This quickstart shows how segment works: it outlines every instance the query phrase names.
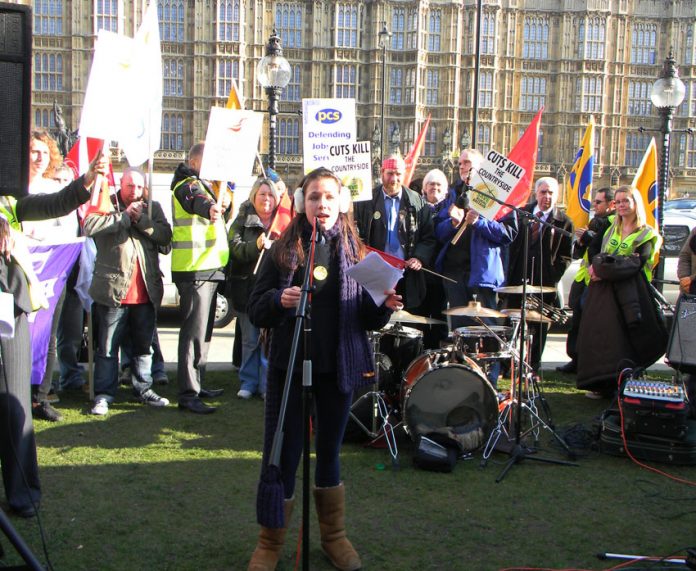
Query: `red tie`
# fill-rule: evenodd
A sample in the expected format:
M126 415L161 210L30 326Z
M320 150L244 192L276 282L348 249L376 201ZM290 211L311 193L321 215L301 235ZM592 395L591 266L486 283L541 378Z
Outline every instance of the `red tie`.
M538 241L541 228L541 224L538 220L544 217L543 211L538 211L536 214L537 220L534 221L532 225L531 242L534 243Z

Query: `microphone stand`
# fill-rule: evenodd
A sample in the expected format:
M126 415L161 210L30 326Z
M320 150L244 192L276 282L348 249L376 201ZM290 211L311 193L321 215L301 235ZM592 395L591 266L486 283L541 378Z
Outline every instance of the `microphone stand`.
M517 371L517 379L511 379L512 384L517 382L516 393L517 417L513 417L515 421L515 437L513 446L509 453L510 458L496 479L496 483L501 482L512 467L527 458L538 462L569 466L578 466L578 464L569 462L530 455L532 451L521 445L522 423L522 409L526 407L546 429L548 429L565 450L569 458L575 459L575 455L562 438L545 422L522 402L523 379L527 376L523 365L525 357L526 314L526 298L528 274L529 226L532 221L538 222L542 225L552 227L558 232L572 238L572 234L537 217L532 213L500 200L490 192L485 192L472 188L471 190L509 208L519 215L524 234L523 250L524 254L523 263L522 300L520 318L520 365ZM489 190L487 182L482 179Z
M312 374L311 349L310 343L311 339L311 295L313 287L313 273L315 246L320 235L317 230L315 218L304 274L300 298L295 314L295 324L291 346L289 363L287 368L277 427L274 436L268 465L276 467L279 471L284 437L284 427L291 383L294 371L295 362L299 347L300 334L304 332L304 354L302 383L303 387L303 505L302 532L302 562L304 571L309 571L309 489L310 467L310 425Z

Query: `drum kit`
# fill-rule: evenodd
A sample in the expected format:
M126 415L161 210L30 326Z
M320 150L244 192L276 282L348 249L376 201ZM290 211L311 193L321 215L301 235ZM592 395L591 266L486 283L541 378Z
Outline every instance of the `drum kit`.
M545 406L530 365L520 362L517 346L520 342L520 310L497 310L484 307L475 300L466 305L445 310L446 316L466 316L478 325L456 328L451 335L451 342L440 349L423 350L422 331L407 325L446 325L443 321L402 311L394 312L387 327L370 335L376 366L375 384L366 391L356 396L350 415L352 421L346 432L352 436L365 435L374 443L384 438L391 454L393 466L398 466L398 452L394 430L401 425L415 443L424 438L458 446L460 454L469 455L484 448L484 461L488 458L503 435L509 436L513 421L515 404L524 402L524 409L532 420L530 431L539 432L539 427L546 424L537 410L537 400ZM530 381L524 383L523 395L515 395L515 383L511 383L512 392L500 396L485 374L494 363L510 362L511 379L520 366ZM552 319L537 311L526 310L526 322L552 323ZM504 293L519 293L517 286L498 289ZM511 325L493 325L491 319L506 319ZM531 347L532 335L525 334L525 347ZM534 293L541 293L549 289L536 286Z

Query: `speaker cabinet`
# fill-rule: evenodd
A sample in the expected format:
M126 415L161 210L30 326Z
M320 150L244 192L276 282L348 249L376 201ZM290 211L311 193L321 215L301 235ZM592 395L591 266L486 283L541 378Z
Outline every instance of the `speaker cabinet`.
M671 366L682 372L689 373L696 373L696 295L682 295L679 299L676 308L666 356Z
M29 146L31 123L31 64L32 42L32 22L31 9L27 6L0 2L0 140L2 144L0 155L0 195L25 196L28 191L29 163Z

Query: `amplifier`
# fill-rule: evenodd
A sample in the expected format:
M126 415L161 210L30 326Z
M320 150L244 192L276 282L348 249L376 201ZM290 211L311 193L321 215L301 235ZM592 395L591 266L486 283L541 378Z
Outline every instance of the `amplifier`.
M667 360L672 367L684 373L696 373L696 295L682 295L678 300L675 310L671 331L666 353Z
M683 386L660 380L642 379L628 379L622 388L621 402L624 413L624 425L627 433L641 434L658 436L666 438L682 439L687 435L688 404Z

